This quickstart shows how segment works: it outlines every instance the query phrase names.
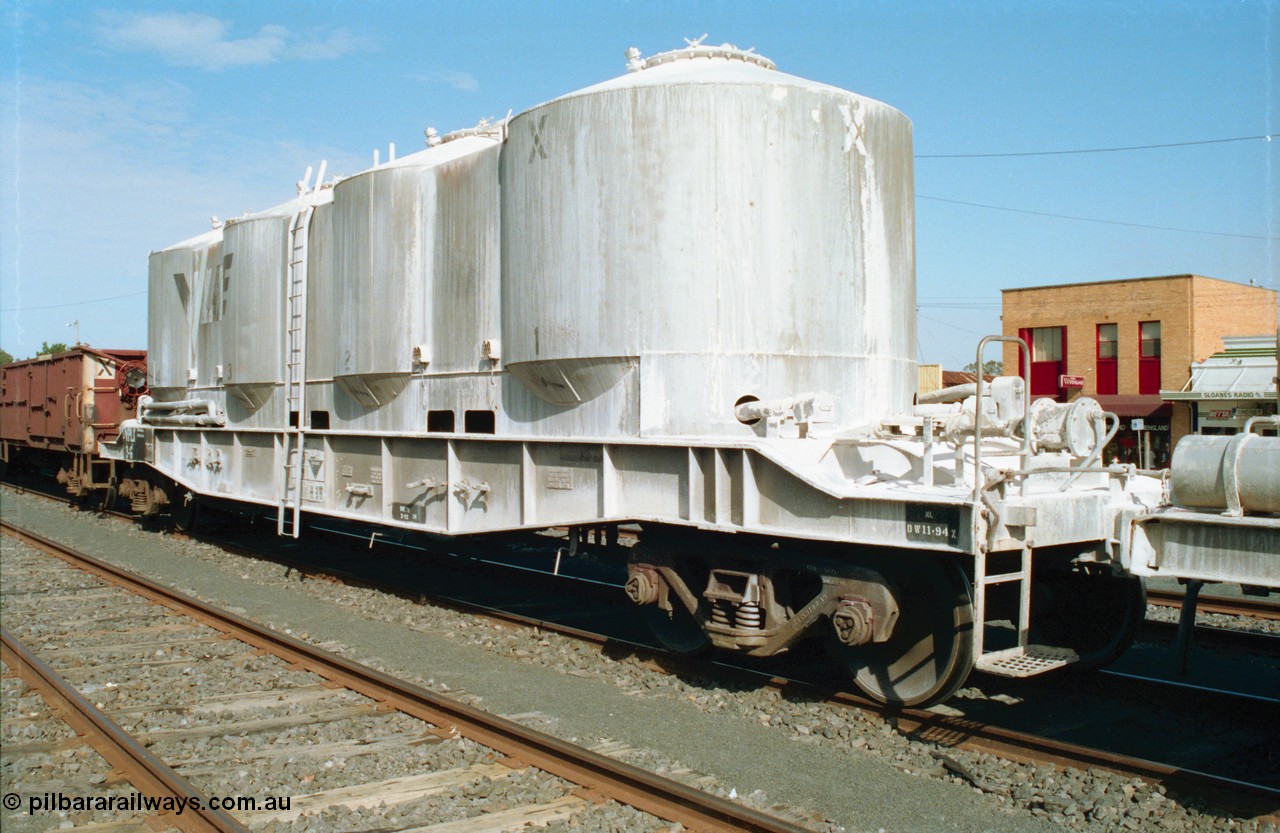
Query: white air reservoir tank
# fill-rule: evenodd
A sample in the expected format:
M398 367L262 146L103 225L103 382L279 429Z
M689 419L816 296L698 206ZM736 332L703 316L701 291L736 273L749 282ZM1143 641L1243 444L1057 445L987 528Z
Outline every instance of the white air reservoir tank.
M629 74L533 108L513 119L502 160L504 365L526 386L555 407L571 408L619 385L637 385L640 433L645 436L752 435L752 429L734 419L734 403L743 398L777 399L820 390L834 395L836 425L866 424L910 407L915 385L913 194L911 124L900 112L875 100L779 72L762 56L728 47L695 46L643 60L632 50Z
M1246 432L1234 435L1188 435L1179 440L1175 448L1170 469L1170 489L1173 502L1179 506L1213 510L1226 510L1232 514L1249 513L1280 513L1280 438L1262 436Z

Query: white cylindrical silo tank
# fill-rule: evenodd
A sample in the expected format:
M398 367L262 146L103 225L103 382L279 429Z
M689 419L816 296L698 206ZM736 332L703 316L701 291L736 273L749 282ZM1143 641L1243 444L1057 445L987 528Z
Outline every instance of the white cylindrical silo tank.
M865 424L909 407L915 387L914 257L911 123L891 106L844 90L778 72L765 58L730 47L693 46L646 60L633 55L629 74L533 108L513 119L503 157L503 294L505 363L517 378L553 405L573 408L618 384L635 384L630 367L639 362L640 433L648 436L751 435L732 415L740 397L782 398L819 390L835 396L837 424Z
M206 273L219 266L221 258L222 230L218 228L149 255L148 324L148 383L153 396L159 400L178 400L185 397L188 386L195 383L194 373L198 366L195 335L212 311L211 284Z
M466 344L473 339L463 308L456 303L457 288L486 283L496 284L498 241L497 159L500 148L500 130L474 132L346 178L335 185L331 232L334 238L326 250L333 260L333 296L342 312L330 337L334 377L348 395L367 408L380 408L398 395L414 372L435 372L443 368L476 370L481 346ZM469 353L474 357L469 367L463 357ZM439 302L434 298L438 291L446 296Z
M335 249L334 210L332 197L327 203L317 206L311 221L308 260L308 274L307 325L308 331L306 368L308 381L329 382L338 372L338 361L335 336L345 316L338 299L337 254Z
M309 257L309 240L291 238L290 230L295 218L309 206L331 202L331 188L307 192L294 199L268 209L227 221L223 230L223 282L225 333L223 380L229 393L236 398L248 413L256 412L285 381L284 342L288 326L289 262L295 242L299 247L296 257L301 261Z
M289 225L300 203L293 201L227 221L224 229L223 260L225 351L223 358L223 380L230 395L236 397L247 413L255 412L268 400L274 387L283 382L282 363Z

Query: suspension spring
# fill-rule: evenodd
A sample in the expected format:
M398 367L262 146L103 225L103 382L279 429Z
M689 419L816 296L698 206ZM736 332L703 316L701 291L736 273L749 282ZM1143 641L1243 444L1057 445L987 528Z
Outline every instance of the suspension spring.
M763 626L763 613L758 604L753 602L743 602L737 607L735 626L740 629L760 630Z

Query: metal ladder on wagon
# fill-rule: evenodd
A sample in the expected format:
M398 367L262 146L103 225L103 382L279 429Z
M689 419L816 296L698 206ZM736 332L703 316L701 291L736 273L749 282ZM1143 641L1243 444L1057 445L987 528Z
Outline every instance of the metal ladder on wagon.
M307 287L309 232L316 201L326 172L327 162L322 161L313 187L311 183L312 168L308 167L299 186L299 197L289 228L289 252L286 273L286 335L284 343L285 395L286 405L283 432L282 478L277 515L277 535L299 538L300 527L302 479L305 457L305 435L309 425L309 414L306 408Z
M1080 658L1073 649L1031 643L1032 565L1032 540L1021 541L1018 570L994 573L988 572L988 548L981 542L974 550L974 618L972 635L974 664L977 669L998 676L1025 677L1043 673L1075 662ZM987 651L985 632L988 619L989 591L994 585L1016 583L1018 587L1018 620L1015 624L1016 644L1012 647L991 651ZM1005 336L987 336L980 341L977 350L977 367L982 369L985 346L992 341L1014 343L1023 354L1024 382L1022 468L1026 469L1030 446L1030 374L1031 358L1028 346L1021 339ZM973 502L975 515L982 510L982 497L986 484L981 462L982 448L983 409L979 406L976 410L973 442L974 480ZM976 376L976 397L981 403L985 379L980 371Z
M992 574L987 571L987 552L981 547L975 555L975 624L973 633L975 665L979 670L999 676L1014 677L1026 677L1052 670L1076 662L1079 658L1074 649L1030 643L1030 616L1032 572L1032 549L1030 543L1024 543L1020 555L1020 568L1016 571ZM1017 642L1014 647L993 651L985 651L985 627L988 618L987 609L988 588L994 585L1013 582L1019 585L1019 616L1016 624Z

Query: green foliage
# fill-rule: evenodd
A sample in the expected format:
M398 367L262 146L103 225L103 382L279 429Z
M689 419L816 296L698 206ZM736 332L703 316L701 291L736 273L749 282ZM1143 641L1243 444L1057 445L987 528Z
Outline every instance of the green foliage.
M0 351L0 364L7 364L13 361L14 357L9 353L1 348Z
M56 354L68 351L68 346L66 343L58 342L51 344L46 341L43 343L36 355Z
M1003 368L1003 364L1001 360L988 360L984 362L982 372L984 376L997 376L1001 375ZM964 367L964 371L971 373L977 373L977 366L976 362L972 362Z

